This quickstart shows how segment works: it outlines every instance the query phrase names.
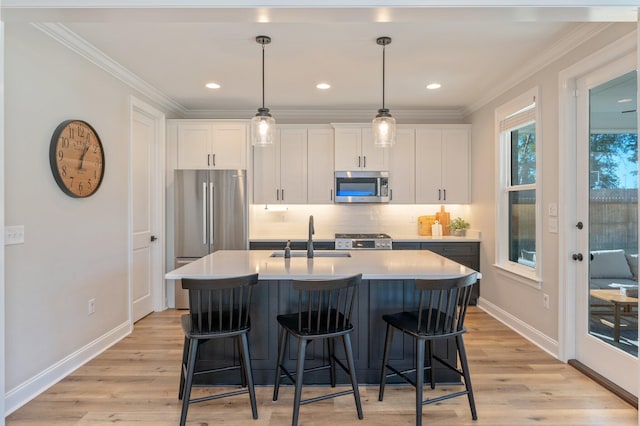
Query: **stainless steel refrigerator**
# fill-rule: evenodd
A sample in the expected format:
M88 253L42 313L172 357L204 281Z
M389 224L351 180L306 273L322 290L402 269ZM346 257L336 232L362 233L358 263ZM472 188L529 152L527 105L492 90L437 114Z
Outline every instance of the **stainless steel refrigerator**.
M175 187L175 245L176 267L182 266L215 251L223 249L246 249L248 244L247 219L246 172L242 170L176 170L174 183ZM182 289L180 281L175 283L175 308L184 309L188 308L187 291Z

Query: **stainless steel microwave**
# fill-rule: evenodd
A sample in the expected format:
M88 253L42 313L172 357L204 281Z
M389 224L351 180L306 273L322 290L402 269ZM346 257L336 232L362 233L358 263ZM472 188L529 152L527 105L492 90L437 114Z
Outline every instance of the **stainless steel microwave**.
M335 174L335 203L389 203L389 188L388 184L389 176L389 171L337 171Z

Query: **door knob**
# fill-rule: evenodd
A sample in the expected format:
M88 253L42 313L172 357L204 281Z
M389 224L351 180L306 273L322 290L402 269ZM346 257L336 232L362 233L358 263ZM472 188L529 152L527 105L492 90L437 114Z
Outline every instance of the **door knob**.
M583 222L579 221L578 223L577 221L576 228L580 230L583 229Z
M583 255L581 253L577 253L572 255L572 259L575 261L583 261Z
M150 238L150 241L153 242L157 240L158 239L157 237L152 235Z

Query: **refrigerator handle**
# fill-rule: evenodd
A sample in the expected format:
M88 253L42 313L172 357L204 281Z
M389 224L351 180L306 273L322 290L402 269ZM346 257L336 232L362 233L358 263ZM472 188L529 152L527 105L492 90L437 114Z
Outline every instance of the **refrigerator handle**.
M203 230L203 245L207 244L206 234L207 226L207 209L206 202L207 196L206 198L207 192L207 183L203 181L202 186L203 184L202 203L202 208Z
M209 243L213 245L214 241L214 184L210 181L209 201L209 235L210 233Z

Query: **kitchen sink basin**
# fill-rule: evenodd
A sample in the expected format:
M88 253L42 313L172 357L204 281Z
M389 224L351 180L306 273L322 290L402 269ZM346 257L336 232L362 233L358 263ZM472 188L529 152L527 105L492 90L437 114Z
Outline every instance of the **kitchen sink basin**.
M351 257L351 254L349 252L335 251L314 251L314 257L335 258L344 258ZM302 258L307 257L307 251L291 251L291 257ZM276 257L280 258L284 257L284 251L274 251L269 257Z

